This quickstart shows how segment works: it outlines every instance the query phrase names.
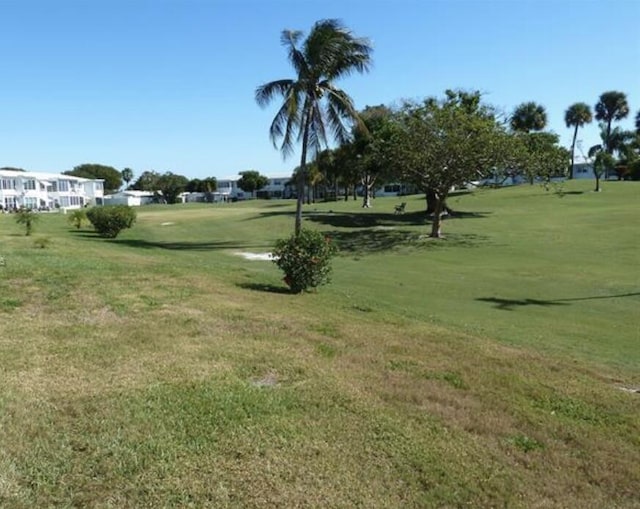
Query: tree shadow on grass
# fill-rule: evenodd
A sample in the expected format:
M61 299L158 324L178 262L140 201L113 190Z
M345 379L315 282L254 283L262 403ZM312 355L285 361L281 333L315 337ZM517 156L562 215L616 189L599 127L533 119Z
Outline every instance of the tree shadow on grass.
M92 230L88 230L72 228L68 230L69 232L77 237L94 239L95 238L102 238L96 231Z
M405 248L410 249L436 249L457 247L458 248L471 248L486 244L488 237L475 234L457 234L438 239L429 238L427 231L403 230L393 228L385 229L379 226L375 228L343 231L339 230L328 232L328 236L335 242L341 252L360 254L373 253Z
M249 283L238 283L237 286L241 288L257 291L272 293L292 295L292 292L286 287L269 284L251 282Z
M564 306L571 302L590 300L594 300L640 296L640 292L634 292L636 293L631 293L611 295L557 299L551 300L525 299L507 299L492 297L477 298L476 300L495 304L494 308L498 309L511 311L519 307L534 305L541 306Z
M401 214L372 212L358 213L336 213L330 212L305 214L304 219L321 224L335 227L352 228L370 228L376 226L417 226L424 225L432 221L432 217L427 215L424 210L408 212ZM485 212L473 212L455 211L454 213L443 217L443 220L481 218L489 214Z
M402 214L384 213L349 213L343 212L337 213L331 212L306 214L304 218L309 221L324 225L340 228L371 228L375 226L395 226L424 225L427 220L426 214L422 211Z
M243 249L260 247L264 249L264 245L258 246L254 244L235 241L188 242L166 242L148 241L140 239L107 239L111 243L137 248L146 249L185 250L198 251L211 251L221 249Z
M494 308L498 309L511 311L519 307L529 306L533 305L540 306L550 306L567 305L567 304L550 300L528 299L507 299L491 297L476 298L476 300L495 304Z

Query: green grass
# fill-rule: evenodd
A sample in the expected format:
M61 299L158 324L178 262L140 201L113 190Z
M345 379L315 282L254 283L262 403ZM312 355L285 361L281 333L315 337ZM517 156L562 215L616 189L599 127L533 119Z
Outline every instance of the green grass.
M429 240L421 196L374 200L374 209L362 210L358 201L305 205L305 225L328 232L341 247L331 284L312 294L289 295L274 263L243 260L238 251L264 252L293 229L293 202L259 201L220 205L151 206L140 208L138 224L110 242L68 225L63 215L42 215L33 233L51 241L41 250L7 214L0 219L0 359L0 507L59 507L638 507L640 448L640 395L619 388L640 386L640 238L637 217L640 189L636 183L605 183L603 193L590 193L592 182L570 182L563 197L532 186L456 195L449 202L460 214L444 221L444 241ZM400 200L408 202L405 215L392 214Z

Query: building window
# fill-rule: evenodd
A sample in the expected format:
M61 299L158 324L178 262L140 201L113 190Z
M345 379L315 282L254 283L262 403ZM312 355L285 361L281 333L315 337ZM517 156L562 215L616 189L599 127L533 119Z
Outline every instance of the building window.
M60 180L59 179L57 188L58 187L57 191L60 192L68 192L69 190L69 181L67 180Z
M14 179L2 179L2 189L16 189L16 180Z
M35 179L27 179L23 180L23 189L26 190L35 190L36 188L36 183Z
M38 199L35 197L25 197L23 200L23 205L25 208L32 209L36 209L37 207Z

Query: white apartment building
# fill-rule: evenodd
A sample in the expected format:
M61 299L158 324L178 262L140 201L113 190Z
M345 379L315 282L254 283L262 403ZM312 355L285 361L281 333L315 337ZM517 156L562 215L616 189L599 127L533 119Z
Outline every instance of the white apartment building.
M104 183L103 179L89 179L60 174L33 172L26 172L11 170L0 170L0 206L3 211L11 211L22 207L37 210L48 210L80 208L89 205L99 205L103 203Z

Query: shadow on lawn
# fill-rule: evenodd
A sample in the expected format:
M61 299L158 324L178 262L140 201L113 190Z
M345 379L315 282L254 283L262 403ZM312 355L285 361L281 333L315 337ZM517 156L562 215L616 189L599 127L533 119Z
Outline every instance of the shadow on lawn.
M541 306L556 306L567 305L571 302L590 300L594 300L640 296L640 292L632 293L586 297L568 298L549 300L527 299L506 299L491 297L477 298L476 300L495 304L494 308L498 309L511 311L519 307L534 305Z
M478 247L487 243L488 237L475 234L452 234L440 239L433 239L428 236L428 230L411 231L381 227L345 231L339 230L327 232L328 236L335 242L341 252L345 252L361 254L380 252L400 248L429 249L438 249L455 247L462 248Z
M112 239L107 241L112 243L136 248L149 249L157 248L161 249L174 250L209 251L220 249L243 249L259 247L265 247L253 244L234 241L193 242L155 242L138 239Z
M382 213L354 213L340 212L310 213L305 215L304 218L309 221L338 228L370 228L376 226L395 226L424 225L427 219L425 213L421 211L402 214Z
M291 291L287 288L283 286L278 286L270 284L258 283L238 283L237 286L241 288L246 289L257 291L272 293L283 294L291 294Z
M325 225L342 228L370 228L376 226L418 226L427 224L431 221L431 217L427 216L424 210L409 212L402 214L372 212L362 213L349 213L343 212L335 213L331 212L319 213L308 213L303 216L306 220ZM460 211L442 218L445 221L456 219L477 218L485 217L488 214L484 212L464 212Z

